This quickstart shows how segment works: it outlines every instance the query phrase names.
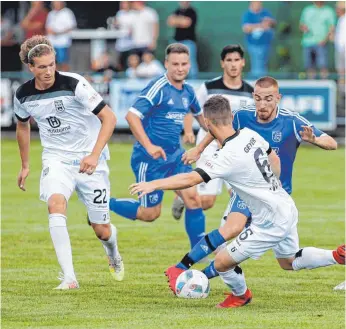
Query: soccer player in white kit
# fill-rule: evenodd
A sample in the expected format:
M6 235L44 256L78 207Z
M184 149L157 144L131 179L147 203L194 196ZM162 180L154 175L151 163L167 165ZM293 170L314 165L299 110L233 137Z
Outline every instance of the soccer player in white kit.
M124 278L124 268L117 244L117 231L115 226L110 223L109 208L109 200L110 190L108 161L109 153L107 143L112 134L116 124L116 118L113 112L104 102L102 98L83 77L75 73L61 72L56 71L55 53L53 47L45 36L36 35L21 44L20 58L33 74L34 78L21 85L17 90L14 97L14 111L18 120L17 127L17 138L22 164L18 179L18 187L25 192L25 181L29 174L30 117L34 118L38 125L43 150L42 157L42 171L40 183L40 199L48 204L50 233L59 263L62 269L61 284L55 289L62 290L80 288L73 267L71 246L66 224L67 219L66 214L68 200L75 189L79 198L86 206L89 219L96 235L100 240L105 250L109 260L109 269L115 280L120 281Z
M310 247L299 249L299 240L297 231L298 211L293 200L281 186L278 177L280 177L280 159L265 140L256 132L247 128L235 131L232 124L233 117L228 100L221 96L213 96L204 104L204 113L205 121L211 135L221 143L222 147L191 173L177 175L164 179L132 184L130 188L132 194L139 193L139 198L157 189L164 190L174 190L191 186L217 178L225 179L246 204L252 213L252 224L246 228L224 249L217 254L215 260L215 267L223 281L232 291L224 301L216 306L220 308L231 308L243 306L249 303L252 298L252 293L247 287L242 269L238 265L249 258L258 259L267 251L272 248L281 267L286 270L312 269L337 264L345 265L345 246L341 246L335 250L326 250ZM165 271L169 279L171 289L175 292L175 284L177 275L183 271L173 265Z

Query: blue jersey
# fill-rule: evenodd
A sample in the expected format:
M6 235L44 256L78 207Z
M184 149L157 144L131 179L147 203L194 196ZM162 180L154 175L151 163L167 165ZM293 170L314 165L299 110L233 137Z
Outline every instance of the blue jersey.
M142 91L129 111L135 114L141 118L144 129L150 140L154 144L162 147L166 152L171 153L175 151L180 145L180 137L183 127L184 117L190 111L195 115L203 114L196 98L195 93L191 85L184 83L183 88L180 90L171 85L165 74L152 80ZM137 141L134 148L140 150L145 151L141 144Z
M277 153L280 158L281 164L281 172L280 179L283 187L290 195L292 191L292 179L293 165L296 155L297 150L302 140L301 139L299 132L303 131L303 126L309 126L313 128L314 134L318 137L325 133L316 128L306 119L301 116L297 113L284 109L279 108L275 119L268 123L261 123L257 122L256 111L255 107L247 107L234 112L234 119L233 124L235 129L240 129L246 127L255 131L261 135L269 144L273 150Z

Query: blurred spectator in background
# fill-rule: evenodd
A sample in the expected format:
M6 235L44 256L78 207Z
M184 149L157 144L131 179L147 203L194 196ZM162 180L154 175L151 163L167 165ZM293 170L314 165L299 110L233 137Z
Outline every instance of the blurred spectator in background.
M335 65L337 72L339 76L338 80L341 85L345 85L345 53L346 49L345 45L346 41L346 36L345 13L345 1L336 1L336 11L338 18L337 24L335 32Z
M103 53L100 57L93 61L91 67L92 71L96 73L102 73L103 79L103 81L108 82L113 78L115 74L118 70L117 69L112 61L111 55L107 53Z
M176 27L175 31L174 40L187 46L189 50L190 56L190 60L191 66L188 78L196 78L198 74L197 50L196 41L196 34L197 14L195 10L190 6L190 1L180 1L180 7L173 14L168 17L167 21L167 25L171 27Z
M136 72L138 67L140 63L140 58L137 53L132 53L134 54L130 54L127 61L128 67L125 72L127 78L135 78L137 77L137 73Z
M312 79L316 77L316 66L320 71L321 78L328 78L328 41L333 35L335 23L335 15L333 10L331 7L324 5L324 1L316 1L311 5L306 6L303 10L300 19L300 29L303 33L302 41L303 51L304 65L307 72L308 78Z
M43 1L32 1L30 9L25 17L21 23L21 27L23 28L25 35L25 39L31 38L34 35L46 35L45 27L48 11L45 7Z
M266 74L268 69L268 63L270 54L272 39L273 41L274 32L273 28L276 24L276 21L270 12L262 7L262 1L251 1L248 9L243 16L242 21L242 29L246 36L246 42L251 64L251 73L255 79Z
M132 37L132 28L135 23L134 18L134 11L131 9L129 1L120 1L120 9L115 16L114 25L117 29L127 32L127 35L121 38L117 39L115 46L115 50L119 53L119 64L118 66L119 70L125 70L128 56L130 50L134 47Z
M132 32L132 37L134 46L132 51L136 51L140 57L145 49L155 50L157 46L157 41L159 34L159 27L158 16L157 12L153 9L149 7L145 6L144 1L135 1L131 2L132 8L134 11L134 22Z
M155 58L153 52L150 50L145 50L142 55L142 61L139 65L136 70L136 76L140 78L153 78L162 74L165 72L165 69L161 62Z
M21 64L15 59L18 58L19 46L15 38L14 23L7 17L5 17L3 12L1 12L1 71L21 71Z
M74 14L69 8L65 7L65 1L52 1L52 11L50 11L47 18L46 27L48 37L54 48L56 52L57 70L65 71L69 71L69 50L71 43L70 31L76 28L76 19Z

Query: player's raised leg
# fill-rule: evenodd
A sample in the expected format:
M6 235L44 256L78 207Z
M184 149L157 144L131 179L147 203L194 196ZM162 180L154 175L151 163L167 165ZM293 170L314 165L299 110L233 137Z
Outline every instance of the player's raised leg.
M163 197L163 191L157 191L145 196L139 200L128 198L111 198L109 204L110 210L121 216L131 220L136 220L136 219L147 222L151 222L157 219L161 213L161 204ZM162 166L162 162L158 160L153 160L141 152L133 152L131 159L131 163L132 169L136 177L136 182L143 182L165 177L168 171L168 164L164 167ZM166 161L169 162L170 158Z

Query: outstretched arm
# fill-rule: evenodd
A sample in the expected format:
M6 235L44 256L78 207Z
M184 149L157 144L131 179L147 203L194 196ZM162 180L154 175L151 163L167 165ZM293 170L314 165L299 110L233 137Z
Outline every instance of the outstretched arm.
M188 188L196 185L203 182L201 175L195 171L188 173L175 175L164 179L155 180L150 182L143 182L137 183L130 185L129 189L132 196L133 195L139 193L139 198L140 198L156 190L176 190Z

